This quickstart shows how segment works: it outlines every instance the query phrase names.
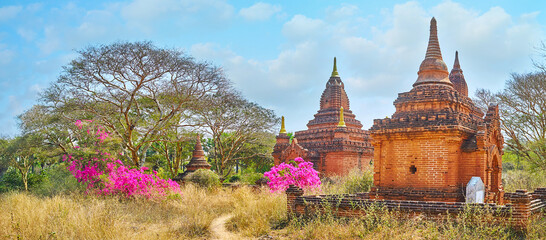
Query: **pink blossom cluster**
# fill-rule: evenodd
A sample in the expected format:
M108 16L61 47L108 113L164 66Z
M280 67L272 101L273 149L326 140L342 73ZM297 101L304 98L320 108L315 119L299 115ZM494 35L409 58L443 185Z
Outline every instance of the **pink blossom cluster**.
M169 179L167 180L159 178L155 170L151 175L144 172L149 169L145 167L138 169L132 169L124 165L120 160L112 158L98 158L101 156L111 156L111 154L105 152L97 151L97 157L91 157L87 160L74 158L70 155L63 156L63 160L70 164L67 168L80 183L85 184L89 192L93 192L102 195L120 195L129 198L136 198L143 197L149 199L163 199L170 195L180 195L181 193L179 184ZM98 126L96 133L89 128L87 129L87 133L98 139L100 143L108 137L108 133L105 128ZM75 123L79 130L83 128L84 122L92 122L89 120L79 120ZM79 150L79 147L74 148Z
M92 163L85 165L81 163L81 161L76 160L70 155L63 155L63 161L69 162L69 166L67 168L78 181L86 185L87 189L91 189L95 187L100 181L100 176L104 173L99 167L97 163Z
M180 188L179 184L169 179L165 180L158 177L156 171L153 171L153 174L147 174L143 172L148 170L145 166L138 170L136 169L130 169L123 165L121 161L118 160L107 164L107 168L109 173L104 187L100 192L104 194L109 195L121 194L127 197L142 196L149 199L158 196L166 196L172 193L180 193Z
M321 183L318 173L313 167L313 163L306 161L300 157L299 157L290 162L290 164L282 163L276 166L272 167L270 171L263 174L269 179L268 185L273 192L286 190L290 185L295 185L301 188L306 189L312 189L320 187Z

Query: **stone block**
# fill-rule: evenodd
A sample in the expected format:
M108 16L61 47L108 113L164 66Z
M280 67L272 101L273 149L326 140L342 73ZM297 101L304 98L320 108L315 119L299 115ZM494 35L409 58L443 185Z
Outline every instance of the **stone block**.
M468 183L466 187L466 203L484 203L485 191L485 187L483 182L480 177L473 176L471 179Z

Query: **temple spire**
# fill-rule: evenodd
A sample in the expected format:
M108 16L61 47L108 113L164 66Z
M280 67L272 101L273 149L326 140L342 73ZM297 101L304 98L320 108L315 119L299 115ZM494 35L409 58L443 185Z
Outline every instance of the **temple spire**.
M338 71L337 70L336 57L334 57L334 61L333 70L331 76L332 77L339 77Z
M465 96L468 96L468 87L461 68L460 67L458 55L458 51L456 51L455 59L453 67L450 74L449 75L449 79L452 83L454 88L461 94Z
M430 32L428 45L426 54L425 58L434 58L438 59L443 60L442 57L438 39L437 32L437 23L435 18L433 17L430 22Z
M287 134L287 132L285 128L285 120L284 116L282 116L281 121L281 128L279 134Z
M456 70L460 70L460 65L458 55L458 51L456 51L454 64L453 69L453 70L458 69Z
M340 119L338 124L337 127L346 127L346 125L344 119L344 113L343 115L344 110L343 107L340 107L340 114L339 119Z
M453 86L448 77L449 73L447 69L447 66L443 60L439 44L437 32L437 26L436 19L433 17L430 22L430 32L427 50L426 53L425 58L422 62L419 69L417 81L412 85L415 87L424 84L443 84Z

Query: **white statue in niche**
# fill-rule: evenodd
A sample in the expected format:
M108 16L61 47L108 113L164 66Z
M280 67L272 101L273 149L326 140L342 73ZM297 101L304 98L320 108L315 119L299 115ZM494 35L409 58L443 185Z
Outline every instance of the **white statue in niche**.
M468 183L466 187L466 203L484 203L484 192L485 194L484 188L484 184L480 177L472 177L470 181Z

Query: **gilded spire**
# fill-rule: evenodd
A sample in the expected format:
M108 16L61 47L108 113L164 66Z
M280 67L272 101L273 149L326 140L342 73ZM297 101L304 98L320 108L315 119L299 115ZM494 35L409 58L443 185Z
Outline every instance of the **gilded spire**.
M285 128L285 120L284 116L282 116L281 121L281 128L279 134L287 134L287 132Z
M338 71L337 70L336 57L334 57L334 61L333 70L331 76L332 77L339 77Z
M468 96L468 87L461 68L460 67L458 56L458 51L456 51L455 59L453 67L450 74L449 75L449 79L452 83L454 88L461 94L465 96Z
M436 19L433 17L430 22L430 32L428 45L425 58L422 62L419 69L417 81L413 85L414 87L423 84L443 84L447 85L452 86L452 83L450 82L448 77L449 73L447 69L447 66L443 60L439 44L437 32L437 26Z
M346 125L344 119L343 111L344 111L343 107L340 107L340 114L339 119L340 119L338 124L337 127L346 127Z

